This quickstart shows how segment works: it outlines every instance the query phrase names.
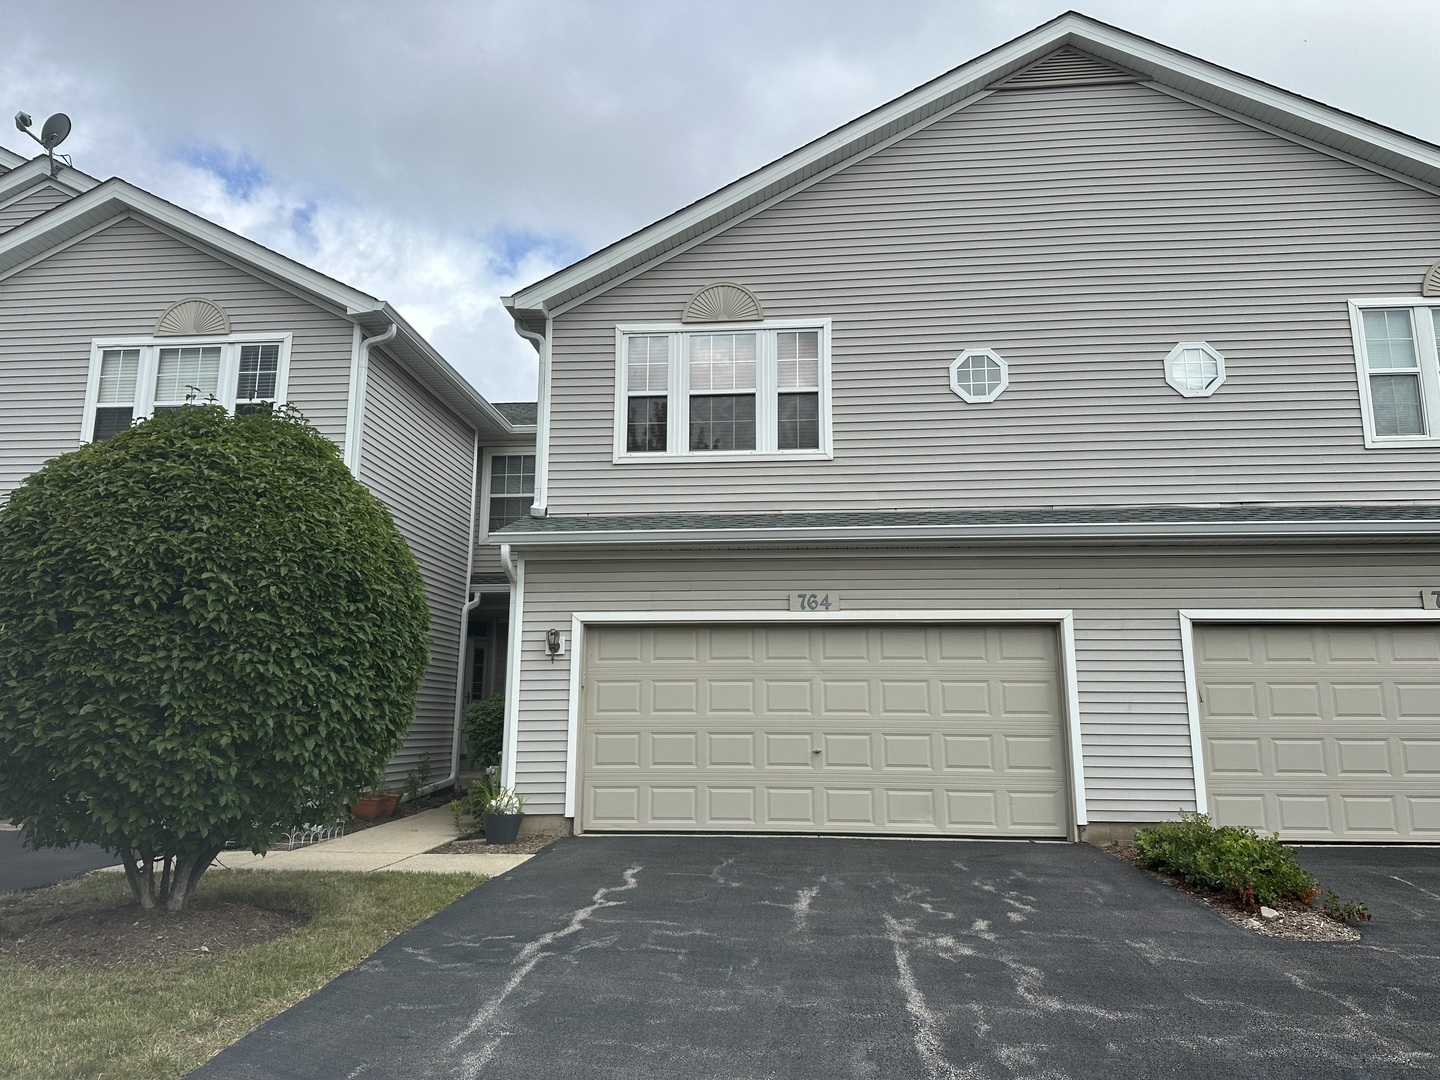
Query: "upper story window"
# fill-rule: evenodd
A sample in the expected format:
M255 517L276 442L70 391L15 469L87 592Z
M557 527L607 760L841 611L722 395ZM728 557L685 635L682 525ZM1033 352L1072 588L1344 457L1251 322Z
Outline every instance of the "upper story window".
M965 401L972 403L986 403L995 400L1008 386L1008 363L991 349L967 349L950 365L951 390Z
M82 442L107 439L142 418L186 404L214 401L237 414L284 401L291 339L288 334L219 341L183 342L172 338L110 341L98 341L93 344L86 408L82 428Z
M514 522L527 518L535 498L535 454L513 455L493 454L489 459L489 466L486 476L486 533L492 533Z
M1224 357L1205 341L1187 341L1178 343L1165 358L1165 373L1167 383L1184 397L1207 397L1213 395L1225 381L1226 375Z
M731 327L620 327L617 332L617 383L615 460L635 460L648 456L695 457L830 456L828 350L829 327L825 321L787 324L772 322Z
M1367 447L1422 445L1440 440L1440 355L1437 351L1437 340L1440 336L1440 306L1408 298L1397 300L1359 301L1350 303Z

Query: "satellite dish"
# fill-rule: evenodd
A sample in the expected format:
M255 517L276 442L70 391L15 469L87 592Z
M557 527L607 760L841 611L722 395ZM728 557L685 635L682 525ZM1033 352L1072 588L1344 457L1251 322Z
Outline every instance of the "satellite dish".
M58 113L49 117L44 123L39 141L47 151L52 151L67 138L71 130L71 121L65 113Z

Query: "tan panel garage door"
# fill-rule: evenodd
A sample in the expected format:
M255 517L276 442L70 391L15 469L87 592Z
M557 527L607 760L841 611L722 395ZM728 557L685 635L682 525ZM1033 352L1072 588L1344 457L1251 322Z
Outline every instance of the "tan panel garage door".
M1066 775L1054 628L1042 626L691 626L594 628L586 636L580 738L581 828L592 830L684 830L1055 836L1067 833Z
M1416 623L1393 625L1323 625L1203 626L1196 629L1196 662L1209 803L1217 823L1247 825L1288 838L1357 841L1440 840L1440 625Z

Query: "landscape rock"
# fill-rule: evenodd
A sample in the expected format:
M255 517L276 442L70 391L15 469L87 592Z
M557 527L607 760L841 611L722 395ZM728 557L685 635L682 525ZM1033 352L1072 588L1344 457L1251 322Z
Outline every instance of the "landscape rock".
M1260 911L1260 916L1266 920L1274 920L1280 916L1280 912L1268 906L1261 906Z

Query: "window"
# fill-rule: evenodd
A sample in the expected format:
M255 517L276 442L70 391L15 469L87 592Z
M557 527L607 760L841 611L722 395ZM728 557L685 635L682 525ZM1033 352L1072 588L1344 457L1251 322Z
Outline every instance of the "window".
M497 455L490 456L487 480L487 533L493 533L514 522L527 518L534 502L535 480L535 455Z
M90 386L82 434L85 441L105 440L129 426L137 419L192 402L215 401L240 415L283 400L288 369L289 334L266 339L190 342L167 339L117 342L99 341L92 346Z
M1408 299L1351 303L1352 326L1357 354L1357 367L1368 445L1372 447L1430 443L1440 439L1440 358L1437 354L1437 340L1440 336L1440 307Z
M750 324L734 328L621 327L617 333L618 382L615 460L636 460L652 456L829 456L828 373L828 325L821 321L808 324Z
M994 400L1008 387L1008 365L999 355L988 349L967 349L950 366L951 390L965 401L973 403L986 403Z
M1177 344L1165 358L1165 374L1167 383L1184 397L1209 397L1224 383L1226 376L1224 358L1206 342L1188 341Z

